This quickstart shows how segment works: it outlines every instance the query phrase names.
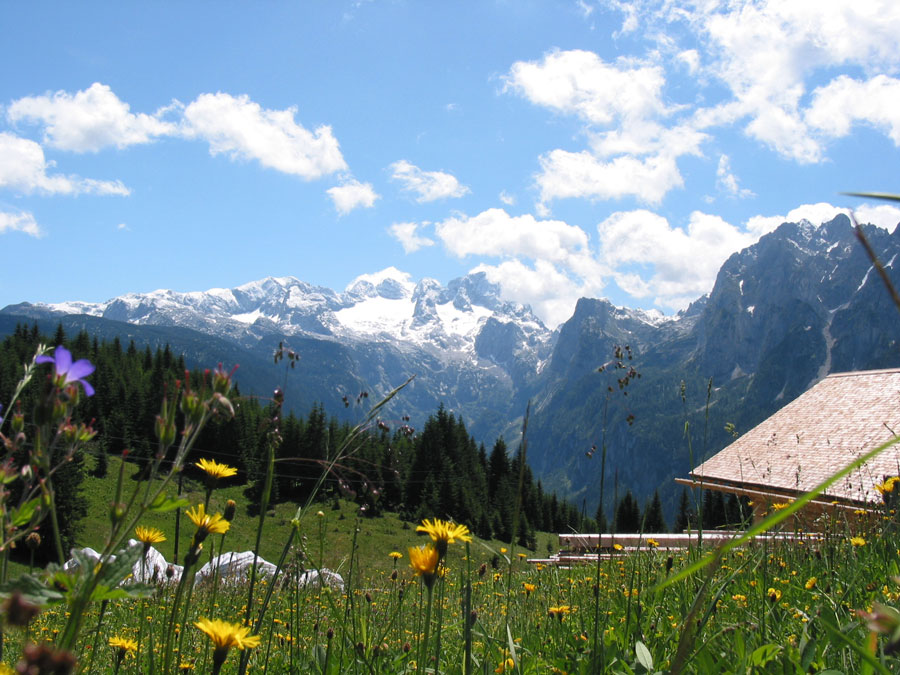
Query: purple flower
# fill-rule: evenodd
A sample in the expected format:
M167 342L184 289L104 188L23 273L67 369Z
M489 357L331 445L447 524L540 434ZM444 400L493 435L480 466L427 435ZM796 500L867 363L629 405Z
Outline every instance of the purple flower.
M91 396L95 393L93 387L83 378L94 372L95 368L87 359L80 359L73 363L71 353L62 346L57 346L54 351L54 357L42 355L35 359L36 363L47 363L51 362L55 364L55 374L57 387L63 388L70 383L81 383L87 396Z

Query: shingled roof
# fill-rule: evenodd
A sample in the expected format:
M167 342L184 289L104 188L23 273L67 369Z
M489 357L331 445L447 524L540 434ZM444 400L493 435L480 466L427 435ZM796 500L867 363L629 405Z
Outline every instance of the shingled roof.
M833 373L692 471L691 479L707 488L749 493L757 491L770 495L796 496L808 491L858 457L900 433L900 369ZM820 500L836 500L844 504L863 504L882 500L874 485L887 477L900 474L900 442L829 488Z

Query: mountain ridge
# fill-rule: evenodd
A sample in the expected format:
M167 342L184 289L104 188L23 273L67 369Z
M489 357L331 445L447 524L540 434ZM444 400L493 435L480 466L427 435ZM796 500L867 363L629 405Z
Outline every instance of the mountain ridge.
M727 421L746 431L830 372L900 365L897 344L900 321L845 215L824 224L786 223L725 261L710 292L673 317L619 307L604 299L580 298L570 319L551 331L527 306L502 300L499 287L480 272L453 280L445 286L428 277L413 283L406 274L393 268L358 277L341 293L287 277L270 277L230 289L185 293L166 291L121 296L104 303L19 304L1 309L0 314L52 319L74 310L143 326L175 326L218 337L249 351L259 363L284 339L301 357L295 401L317 400L331 407L359 387L387 391L413 373L418 376L389 413L421 420L442 404L458 413L473 434L488 443L500 433L515 441L527 402L534 402L529 428L529 462L548 488L595 506L600 494L598 461L585 459L587 449L607 443L612 478L644 498L661 486L670 511L675 497L671 479L690 470L692 452L711 453L730 440L722 431ZM894 264L900 251L900 226L892 232L866 225L865 232L895 283L900 280ZM640 376L623 395L611 371L596 372L623 345L630 346Z

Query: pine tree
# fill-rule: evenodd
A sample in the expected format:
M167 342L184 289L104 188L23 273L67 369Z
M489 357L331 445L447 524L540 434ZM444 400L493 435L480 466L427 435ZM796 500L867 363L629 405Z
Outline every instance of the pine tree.
M645 509L644 520L644 531L648 533L664 533L668 532L658 491L656 491L653 498Z
M675 525L674 532L679 533L686 531L693 526L694 520L694 515L690 506L690 502L687 489L683 488L680 495L678 511Z
M641 523L641 518L640 509L630 490L629 489L616 508L615 523L616 533L636 533L640 531Z

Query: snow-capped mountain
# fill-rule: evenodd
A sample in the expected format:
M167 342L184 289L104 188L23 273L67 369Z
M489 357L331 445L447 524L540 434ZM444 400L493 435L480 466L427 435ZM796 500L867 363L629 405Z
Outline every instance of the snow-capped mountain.
M513 414L507 408L524 396L551 353L555 336L527 306L502 300L498 285L490 283L482 272L453 280L445 287L433 278L413 283L408 275L392 267L379 272L358 277L341 293L290 277L270 277L229 289L214 288L203 292L179 292L168 290L127 294L102 303L69 302L56 304L26 303L5 307L0 314L55 320L74 314L139 326L179 327L231 341L259 356L269 356L282 339L304 359L300 403L337 400L356 387L385 391L416 374L415 393L407 392L406 409L426 416L442 403L454 409L471 411L470 422L496 434ZM484 396L496 399L493 403L484 404Z
M362 275L349 284L343 294L290 277L270 277L229 289L214 288L203 292L177 292L169 290L127 294L102 303L69 302L52 304L14 305L2 310L7 313L54 315L83 314L139 325L175 325L234 339L250 344L272 334L287 336L305 335L354 341L386 341L408 344L440 353L455 352L475 358L481 356L476 345L485 327L494 335L497 325L515 324L515 330L507 332L516 344L512 349L537 365L548 355L552 332L525 306L501 300L498 286L479 273L451 281L446 288L433 278L411 283L408 275L392 267L373 274Z
M344 414L343 397L367 390L383 394L414 374L417 378L386 410L387 418L410 414L416 427L441 404L461 418L474 436L490 444L500 433L517 431L527 403L533 402L527 459L545 487L596 506L599 465L585 460L585 451L605 443L608 450L608 473L642 499L658 487L671 509L675 493L671 479L690 470L685 429L688 420L696 452L709 454L731 440L722 430L727 422L746 431L831 371L900 366L900 316L855 236L847 216L824 224L786 223L754 245L732 255L721 268L712 291L675 317L617 307L605 300L582 298L568 321L552 332L525 306L503 301L498 287L481 274L470 274L443 285L430 278L416 282L394 268L358 277L341 293L288 277L271 277L234 288L185 293L164 290L123 296L104 303L20 304L0 309L0 329L23 316L44 321L50 332L59 320L68 331L84 329L157 345L163 340L186 355L189 364L207 366L213 350L250 366L238 372L242 390L260 394L285 379L270 357L281 340L301 356L299 366L285 382L289 405L303 414L318 401L332 414ZM896 285L900 280L900 230L867 229L870 243ZM610 362L616 346L630 346L641 378L620 394L615 367L599 373L597 367ZM634 413L634 426L624 423Z

